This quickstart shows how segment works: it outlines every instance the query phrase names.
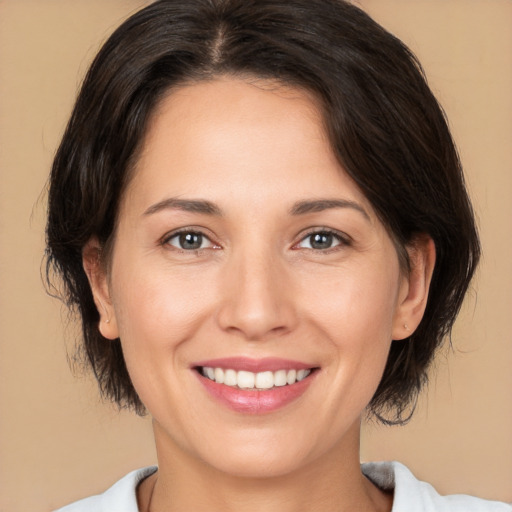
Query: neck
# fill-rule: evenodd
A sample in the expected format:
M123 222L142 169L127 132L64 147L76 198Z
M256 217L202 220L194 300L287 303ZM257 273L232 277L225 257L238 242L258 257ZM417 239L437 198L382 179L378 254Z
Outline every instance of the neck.
M313 461L286 474L261 478L234 475L221 471L183 450L159 432L159 427L155 424L159 471L144 483L139 490L139 510L146 512L176 512L186 510L217 512L301 512L328 511L345 512L356 510L363 512L390 512L392 498L379 490L361 474L359 460L359 423L349 431L340 446Z

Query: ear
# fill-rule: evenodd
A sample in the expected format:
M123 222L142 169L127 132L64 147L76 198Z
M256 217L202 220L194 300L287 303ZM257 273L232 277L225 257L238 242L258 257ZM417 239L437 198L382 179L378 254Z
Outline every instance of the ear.
M92 237L82 249L82 264L89 281L93 295L94 301L100 317L98 328L100 332L105 338L113 340L119 337L116 318L110 295L108 280L105 268L101 260L101 246L96 238Z
M405 339L415 331L422 319L427 303L430 285L436 258L435 244L427 234L421 234L416 236L406 248L410 264L410 271L403 275L400 287L397 307L393 323L392 340Z

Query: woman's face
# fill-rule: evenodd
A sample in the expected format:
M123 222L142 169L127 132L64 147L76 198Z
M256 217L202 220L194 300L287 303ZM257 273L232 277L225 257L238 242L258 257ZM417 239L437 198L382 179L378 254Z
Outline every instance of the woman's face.
M409 279L401 273L395 247L367 200L337 162L329 146L315 101L304 92L263 81L245 81L225 78L182 87L167 96L153 116L133 178L122 200L109 276L95 286L96 296L112 319L99 325L105 337L120 337L129 373L140 398L153 416L159 450L184 454L228 473L257 476L282 475L345 449L357 454L359 418L380 382L392 338L404 337L404 307L409 291Z

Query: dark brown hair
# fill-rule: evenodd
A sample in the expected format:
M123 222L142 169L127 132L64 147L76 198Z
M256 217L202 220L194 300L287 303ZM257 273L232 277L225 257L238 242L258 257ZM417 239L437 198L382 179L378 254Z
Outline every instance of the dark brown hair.
M85 353L105 396L142 414L145 410L129 378L119 340L108 341L98 331L99 316L82 263L82 248L93 235L107 248L113 240L119 201L150 117L162 96L178 85L226 75L271 78L313 92L321 101L327 133L340 163L365 194L396 243L399 253L419 233L427 233L436 243L436 263L426 310L418 329L407 340L393 341L383 378L368 409L384 422L402 422L426 380L427 370L437 347L449 334L479 258L479 243L457 153L442 110L427 85L421 66L408 48L361 10L340 0L160 0L133 15L114 32L97 55L86 77L54 161L50 179L47 232L47 275L50 283L54 271L63 279L66 302L81 315Z

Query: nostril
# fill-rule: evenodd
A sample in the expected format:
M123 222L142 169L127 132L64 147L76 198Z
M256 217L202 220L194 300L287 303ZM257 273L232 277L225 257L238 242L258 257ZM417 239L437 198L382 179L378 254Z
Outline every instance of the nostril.
M248 341L260 341L266 339L270 336L276 336L283 335L289 332L293 329L293 324L292 315L282 311L282 308L274 306L267 309L263 308L248 307L239 303L232 305L225 305L219 313L218 320L220 327L224 330L236 335L242 336Z

